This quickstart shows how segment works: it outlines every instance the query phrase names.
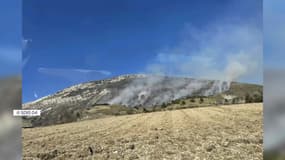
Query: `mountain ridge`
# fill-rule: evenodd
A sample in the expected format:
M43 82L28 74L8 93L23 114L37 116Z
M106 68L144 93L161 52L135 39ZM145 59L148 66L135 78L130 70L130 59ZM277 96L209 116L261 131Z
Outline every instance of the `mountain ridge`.
M253 101L258 101L262 100L262 86L258 85L233 82L229 82L217 80L205 80L191 78L154 75L136 74L130 75L123 75L107 79L82 83L68 87L55 93L41 98L35 101L23 104L23 109L38 109L42 110L42 117L29 119L31 123L36 126L70 122L92 117L98 118L111 115L116 115L158 110L169 108L199 107L229 103L246 103L248 97ZM205 100L197 99L199 97L204 97Z

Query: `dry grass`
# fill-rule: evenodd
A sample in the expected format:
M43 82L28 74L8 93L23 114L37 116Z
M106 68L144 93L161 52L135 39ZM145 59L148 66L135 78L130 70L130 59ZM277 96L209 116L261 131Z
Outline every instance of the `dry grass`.
M23 129L23 153L24 159L100 159L143 159L158 160L162 159L171 160L183 160L208 159L212 160L233 159L244 159L248 160L255 159L262 159L262 145L263 141L262 132L262 104L247 104L245 105L238 105L215 107L200 108L168 111L147 113L105 118L53 126L27 129Z

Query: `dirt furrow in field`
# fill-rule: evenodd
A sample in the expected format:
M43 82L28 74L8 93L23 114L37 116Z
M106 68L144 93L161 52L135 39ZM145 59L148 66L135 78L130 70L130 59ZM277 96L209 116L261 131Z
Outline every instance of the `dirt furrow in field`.
M245 105L239 105L201 108L156 112L114 117L107 118L46 127L27 129L23 129L24 135L23 143L24 149L24 159L39 159L50 156L56 159L91 159L105 160L114 159L169 160L188 160L209 159L213 160L234 159L248 159L257 160L262 159L262 104L249 104Z
M124 116L120 116L116 119L113 118L115 117L106 118L95 120L91 120L91 124L89 120L78 122L63 124L61 124L53 126L42 127L30 129L26 129L29 130L33 130L34 135L37 135L37 139L49 137L50 136L56 134L59 136L61 135L65 135L67 131L70 134L76 134L81 133L87 131L91 129L100 129L106 127L108 127L104 129L110 129L116 125L117 125L119 121L121 123L118 125L122 125L126 123L131 120L133 120L137 118L136 116L130 116L122 117ZM34 137L30 135L24 135L25 140L35 140L35 137ZM68 130L65 128L75 128L72 130ZM80 125L77 124L80 123ZM48 128L50 129L45 129Z
M76 152L72 152L68 153L71 154L73 158L74 157L92 157L96 159L107 159L111 157L115 157L122 158L122 153L127 146L126 146L130 140L121 138L123 135L127 136L128 132L133 133L136 128L141 128L144 124L147 119L151 118L151 114L141 114L135 119L134 119L123 125L119 125L111 129L107 130L103 129L98 132L94 127L94 131L90 130L92 131L85 133L84 134L81 138L77 140L77 144L79 147ZM93 156L89 153L88 148L90 147L95 150L96 154Z
M105 119L113 122L112 123L108 122L107 124L98 125L94 125L94 122L98 124L103 121L96 122L96 120L91 120L88 124L86 120L82 124L78 125L78 123L67 124L67 126L61 125L55 126L58 128L67 131L57 134L53 127L48 128L54 130L54 134L46 136L42 136L38 137L35 133L30 135L35 138L30 140L22 146L26 147L30 147L28 146L31 145L37 148L38 152L43 152L52 151L56 149L60 151L66 148L70 148L70 152L74 152L74 150L81 149L86 149L86 145L82 146L82 144L88 144L92 143L93 139L102 139L101 135L95 134L96 133L102 133L106 134L108 132L113 131L121 127L121 126L128 125L132 122L136 122L143 115L139 115L133 116L123 116L110 119ZM87 134L90 132L94 133L94 135ZM42 127L45 128L47 127Z
M239 111L239 109L237 113L232 111L236 109L231 110L231 108L223 108L226 112L222 115L216 112L212 112L212 108L205 109L204 107L199 110L188 110L182 111L187 114L188 121L191 121L191 115L193 119L193 117L198 116L199 121L193 121L194 123L199 122L196 124L187 126L183 126L192 134L197 135L192 137L192 142L196 144L196 156L201 158L212 159L221 159L214 156L213 155L221 154L223 158L227 159L231 159L234 157L238 157L238 159L245 159L248 155L245 154L253 155L251 159L258 159L262 158L262 139L262 135L260 134L263 128L258 128L256 131L256 127L261 126L261 115L258 117L250 117L254 119L251 121L258 121L260 124L249 123L249 117L240 116L246 114ZM235 114L239 114L239 118L233 118ZM253 133L249 132L254 129L258 134ZM251 151L254 150L256 154ZM252 113L248 110L249 114ZM246 124L242 123L246 121ZM187 150L191 150L190 148Z
M150 138L148 139L147 152L144 156L147 159L165 159L167 156L167 152L168 148L166 147L172 145L171 141L173 134L173 125L172 112L170 111L166 111L159 113L161 112L154 113L154 116L156 116L156 122L151 122L151 127L148 133Z

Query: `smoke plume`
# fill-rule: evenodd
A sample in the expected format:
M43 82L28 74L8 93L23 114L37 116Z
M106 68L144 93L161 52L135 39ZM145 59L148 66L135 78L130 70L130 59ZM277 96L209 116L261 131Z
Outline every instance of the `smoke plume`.
M232 81L247 80L251 77L257 77L257 83L260 83L262 76L262 34L260 30L250 25L241 25L237 26L233 25L222 25L217 26L212 26L203 30L198 30L191 26L186 27L185 37L180 44L173 48L164 50L158 53L154 61L146 67L147 72L165 75L174 75L207 79L215 79L227 81Z
M196 92L205 96L223 92L228 90L232 81L249 80L253 77L258 80L262 80L262 35L260 30L248 25L239 26L231 25L225 25L221 26L212 26L204 30L199 30L192 27L186 27L185 36L183 40L176 47L169 49L165 49L158 53L153 61L147 65L144 72L151 75L143 78L135 79L132 84L127 87L116 97L109 103L113 104L121 104L129 106L148 105L155 105L160 104L186 96L190 96ZM186 79L180 77L191 77L200 80ZM178 77L169 79L167 76ZM202 79L216 80L214 81L201 80Z

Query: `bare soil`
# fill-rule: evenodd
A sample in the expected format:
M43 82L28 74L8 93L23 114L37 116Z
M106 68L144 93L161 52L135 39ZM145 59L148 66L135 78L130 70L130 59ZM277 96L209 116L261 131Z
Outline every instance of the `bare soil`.
M231 159L254 160L262 159L263 147L263 136L262 103L255 103L253 104L231 105L227 106L209 107L146 113L131 115L109 117L105 118L45 127L31 128L23 129L23 156L25 160L32 159L88 159L92 160L111 159L121 159L164 160L196 160L203 159L216 160Z

